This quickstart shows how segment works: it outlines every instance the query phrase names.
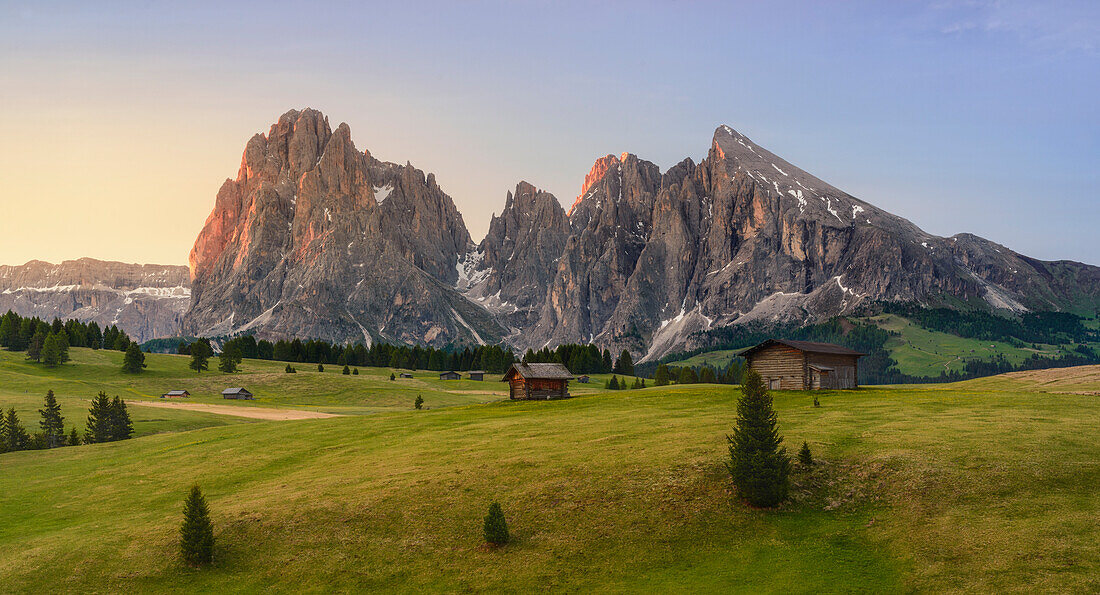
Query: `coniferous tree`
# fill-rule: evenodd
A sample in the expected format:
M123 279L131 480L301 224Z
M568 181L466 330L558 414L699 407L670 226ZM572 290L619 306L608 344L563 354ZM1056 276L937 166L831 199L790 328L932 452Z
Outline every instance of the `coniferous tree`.
M490 544L496 546L501 546L507 543L510 538L508 527L501 505L497 502L494 502L490 505L488 513L484 520L483 532L485 541Z
M359 371L358 368L355 368L352 373L354 375L359 375Z
M615 362L613 371L618 374L621 374L627 376L632 376L634 373L634 366L629 350L623 350L619 357Z
M109 428L110 441L125 440L131 438L133 434L133 424L128 412L125 401L116 396L112 400L110 407Z
M616 390L620 389L619 384L617 377L613 375L611 379L608 381L607 388L611 390Z
M737 404L737 421L733 434L727 436L730 459L726 465L739 495L754 507L774 507L787 497L791 464L777 429L777 418L770 395L760 375L752 370L744 375L742 386L742 395Z
M243 359L240 348L236 346L224 348L219 356L218 369L224 373L234 373L238 371L238 365Z
M189 365L190 369L200 373L205 370L209 370L209 357L214 353L207 340L199 339L190 345L191 359Z
M199 486L195 485L191 489L184 505L184 519L180 531L180 547L181 557L185 563L194 566L198 566L211 563L213 558L213 548L214 544L213 527L210 519L208 506Z
M678 384L693 384L698 382L699 380L693 368L686 366L681 368L679 373Z
M141 350L138 344L135 341L128 346L124 356L122 368L123 372L128 373L141 373L146 366L145 361L145 355Z
M322 363L318 363L317 368L318 372L324 372L324 367Z
M296 372L294 368L288 363L285 368L285 373L294 373Z
M0 428L0 445L4 452L18 451L27 449L30 443L30 437L21 423L15 411L14 406L8 410L3 420L2 428Z
M343 367L342 372L343 375L350 375L351 373L350 368L346 363Z
M655 386L667 386L670 382L670 378L668 366L665 364L659 364L654 374L654 382Z
M81 439L79 435L75 426L70 430L67 441L67 446L77 446L81 444Z
M418 394L417 397L414 402L414 408L418 410L422 409L424 401L424 400L421 395Z
M609 350L605 349L602 355L602 367L601 372L606 373L612 372L613 368L612 362L611 355Z
M809 467L813 465L814 462L812 454L807 442L805 440L798 454L798 459L800 464L805 467Z
M41 355L41 360L44 365L48 367L56 367L62 363L61 341L58 335L51 333L46 338L43 344Z
M718 382L715 374L714 369L707 365L702 368L699 379L699 382L704 383L710 383L712 384Z
M396 377L395 376L393 372L391 372L389 379L390 381L394 381Z
M38 409L42 419L40 422L40 427L46 448L55 448L63 445L65 441L64 424L60 406L57 402L53 391L50 388L45 396L43 409Z
M32 336L27 346L27 359L37 362L41 361L42 352L47 334L40 329L38 329Z
M105 393L101 391L93 398L85 428L84 442L91 444L111 441L111 402Z

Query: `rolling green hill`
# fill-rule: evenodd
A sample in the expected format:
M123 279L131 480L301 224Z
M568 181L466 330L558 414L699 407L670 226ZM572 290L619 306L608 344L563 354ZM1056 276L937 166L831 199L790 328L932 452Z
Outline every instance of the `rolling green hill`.
M795 477L794 499L776 511L751 510L736 502L722 464L735 413L736 387L698 385L609 392L585 386L579 398L555 402L488 402L490 395L461 393L467 384L417 378L433 398L470 399L470 404L411 412L405 388L389 382L385 369L350 378L335 373L282 375L249 362L261 402L232 405L306 407L372 414L303 421L243 423L222 415L227 423L190 430L184 422L136 421L141 437L118 443L0 454L0 582L6 591L364 591L490 590L831 592L836 591L1095 591L1100 588L1100 495L1100 445L1092 438L1100 417L1100 401L1089 395L1036 393L1030 383L879 388L820 395L823 407L813 408L808 393L777 393L780 427L791 450L807 440L823 464ZM3 399L30 411L40 405L43 385L76 388L74 399L102 385L134 395L159 392L160 383L190 377L166 360L163 378L122 379L110 372L113 354L77 353L76 364L57 372L29 369L6 352L0 363ZM175 561L176 534L185 490L196 481L206 490L217 532L216 564L199 571ZM516 541L498 551L481 547L481 519L494 499L502 503ZM213 373L199 391L199 402L224 379ZM163 362L151 357L150 373Z

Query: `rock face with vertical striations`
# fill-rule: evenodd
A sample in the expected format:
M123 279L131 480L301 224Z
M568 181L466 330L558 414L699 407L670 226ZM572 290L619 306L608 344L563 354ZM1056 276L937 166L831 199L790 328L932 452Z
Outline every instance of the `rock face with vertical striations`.
M383 162L355 148L346 124L332 130L323 114L309 109L285 113L266 135L256 135L247 144L238 176L224 183L190 257L193 300L182 325L187 334L217 335L250 332L269 338L307 337L338 341L384 341L436 345L504 342L522 348L588 341L613 350L629 349L642 361L701 344L708 330L748 323L811 323L877 301L983 305L992 310L1095 308L1100 301L1100 268L1069 262L1040 262L973 235L940 238L846 193L783 160L727 126L718 127L703 162L686 159L666 171L629 153L598 158L567 214L555 197L523 181L509 194L481 244L474 245L458 211L433 177L411 166Z
M384 341L440 345L499 341L504 330L489 314L454 291L458 260L473 244L452 199L441 190L434 177L411 166L382 162L355 148L348 125L342 124L333 132L322 113L309 109L285 113L266 135L255 135L247 144L237 178L225 182L190 255L193 300L184 322L186 332L207 335L253 332L260 337L308 337L336 341Z
M114 325L125 331L132 339L143 342L157 337L178 336L181 320L190 302L190 287L187 268L179 265L141 265L82 258L55 264L39 261L32 261L20 266L0 266L0 312L11 310L22 316L36 316L48 321L56 318L95 322L102 327Z

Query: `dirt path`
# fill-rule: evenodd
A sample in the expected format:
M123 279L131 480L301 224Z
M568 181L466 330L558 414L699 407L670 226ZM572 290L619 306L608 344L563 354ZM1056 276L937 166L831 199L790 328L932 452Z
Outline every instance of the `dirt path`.
M199 403L158 401L128 400L126 405L132 405L173 409L179 409L256 419L280 421L338 417L338 414L302 410L218 405Z

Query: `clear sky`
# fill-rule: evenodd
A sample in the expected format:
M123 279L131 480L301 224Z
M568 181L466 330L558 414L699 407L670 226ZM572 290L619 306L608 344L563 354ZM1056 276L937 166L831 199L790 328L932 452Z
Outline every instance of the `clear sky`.
M702 159L717 125L728 124L784 158L834 185L942 235L970 231L1042 259L1100 260L1100 2L948 1L920 2L441 2L329 3L283 2L0 2L0 265L88 256L132 262L183 263L224 179L236 175L246 140L290 108L314 107L350 125L356 145L387 161L410 162L436 176L458 206L477 242L517 181L525 179L570 204L595 158L628 150L665 168L686 157Z

